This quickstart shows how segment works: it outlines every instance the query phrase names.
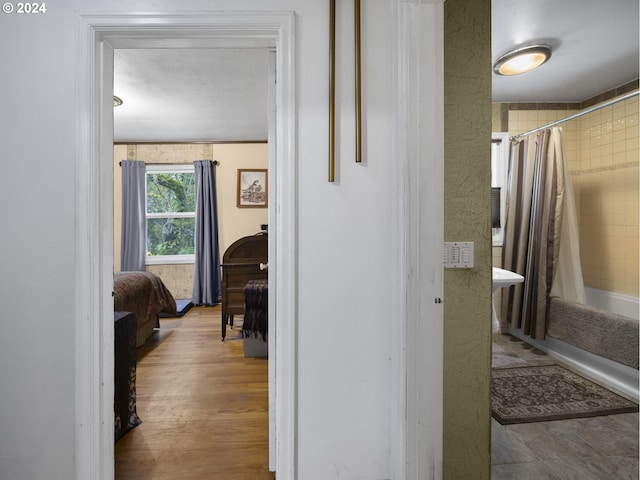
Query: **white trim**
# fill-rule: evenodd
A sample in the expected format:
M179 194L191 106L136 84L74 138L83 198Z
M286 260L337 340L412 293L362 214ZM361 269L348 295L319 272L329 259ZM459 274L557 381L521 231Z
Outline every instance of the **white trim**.
M501 166L499 172L492 172L492 178L495 173L498 177L498 182L501 189L500 214L501 228L492 228L492 247L502 247L504 242L504 228L506 220L506 202L508 183L509 145L510 147L509 136L507 132L492 132L492 140L501 142L498 148L499 162Z
M406 391L407 387L406 354L405 350L407 333L407 273L410 269L406 259L407 240L407 225L410 221L407 215L408 192L407 184L410 179L406 157L406 113L407 105L404 95L406 80L403 34L403 25L400 19L401 6L396 1L395 10L396 22L394 36L396 42L394 60L391 70L396 73L393 79L393 90L396 94L392 138L393 143L392 148L398 160L396 168L392 169L391 179L392 183L392 209L390 230L399 234L392 237L391 251L394 253L391 285L397 286L390 293L391 309L400 320L395 328L390 328L392 366L390 440L393 447L391 451L391 478L395 480L407 479L407 424Z
M393 310L401 321L392 330L392 359L393 385L391 436L391 470L393 479L439 479L442 475L442 432L443 309L441 303L435 301L443 296L443 275L441 250L432 247L443 243L443 166L444 162L443 103L443 5L441 1L426 2L398 0L396 5L395 86L395 102L393 142L396 162L393 172L393 231L397 232L392 249L396 254L392 296Z
M276 470L279 480L295 480L297 473L297 380L298 348L297 321L298 314L297 235L297 216L298 194L297 186L296 103L295 16L291 14L282 18L277 41L276 60L276 147L275 175L270 176L270 182L277 178L272 194L275 201L270 208L273 213L271 232L275 232L277 240L272 248L275 252L275 273L270 266L269 281L276 285L275 312L278 323L276 329L276 390Z
M156 219L159 218L195 218L195 211L193 212L173 212L151 213L147 213L146 218Z
M145 164L145 173L150 174L166 172L177 173L195 173L195 168L193 164Z
M173 255L151 256L145 256L145 265L167 265L190 264L195 264L195 257L194 253L189 255Z
M113 175L112 170L113 146L101 144L101 138L113 138L112 124L103 120L113 107L106 105L107 99L99 92L112 91L111 78L100 74L102 64L109 68L112 51L109 45L101 44L88 28L80 28L78 43L78 81L76 107L77 126L76 185L76 284L75 389L76 411L76 479L113 478L113 405L107 399L113 398L113 382L104 382L106 371L113 377L113 323L95 320L114 315L111 294L113 287L112 267L113 263ZM104 185L111 183L111 192L102 189ZM100 267L110 263L109 269ZM110 202L112 208L104 208Z
M278 78L276 106L278 127L276 164L278 175L270 179L274 192L274 220L270 226L276 240L276 262L270 261L270 279L276 286L269 291L274 300L277 323L276 356L276 467L279 480L295 480L296 454L296 383L297 335L295 317L297 310L296 171L294 14L289 12L204 12L193 14L169 13L108 15L93 14L81 15L79 20L78 57L76 191L76 363L76 479L104 480L113 478L113 305L111 295L113 284L113 188L112 165L113 160L112 89L113 48L148 48L160 46L173 48L178 39L181 47L208 46L227 47L245 45L276 48Z
M272 176L276 176L277 169L276 154L276 141L277 121L276 114L277 110L276 103L276 75L276 51L269 51L268 80L268 142L269 170ZM276 402L275 389L269 388L269 445L276 445L276 425L275 421L276 413ZM276 360L275 356L268 363L268 371L269 385L275 385L276 379ZM269 453L269 469L275 472L277 458L275 448L270 448ZM268 247L268 258L275 260L276 256L275 240L271 235ZM276 335L268 335L268 350L275 351L276 345ZM276 192L273 188L269 188L269 204L275 205ZM269 302L268 320L275 318L275 305ZM274 209L269 209L269 223L275 223L276 219ZM275 331L275 326L271 322L268 326L268 331Z

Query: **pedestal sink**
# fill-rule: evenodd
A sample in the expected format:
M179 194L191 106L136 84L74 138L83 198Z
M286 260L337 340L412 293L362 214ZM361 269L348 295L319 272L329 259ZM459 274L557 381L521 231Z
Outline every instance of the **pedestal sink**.
M508 287L524 281L524 277L518 274L501 268L493 267L492 269L493 291L494 292L499 288ZM499 322L497 318L494 302L492 298L492 324L493 332L496 333L499 331Z

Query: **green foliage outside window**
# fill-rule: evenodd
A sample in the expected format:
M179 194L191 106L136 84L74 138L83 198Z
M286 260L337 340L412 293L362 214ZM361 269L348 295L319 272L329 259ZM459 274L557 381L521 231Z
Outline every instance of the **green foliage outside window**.
M165 172L161 173L148 173L146 177L147 181L147 256L182 255L194 254L195 210L196 191L194 173L179 172Z

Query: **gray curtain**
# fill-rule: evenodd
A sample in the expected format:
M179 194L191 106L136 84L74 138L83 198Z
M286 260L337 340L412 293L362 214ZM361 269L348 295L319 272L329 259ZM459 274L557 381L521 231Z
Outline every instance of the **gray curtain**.
M146 224L145 165L144 161L124 160L120 162L122 170L122 224L121 247L121 271L145 271L146 243Z
M547 129L511 145L510 166L507 199L507 215L503 253L503 268L524 275L525 282L504 290L503 297L502 327L509 325L536 339L545 339L548 319L548 301L558 264L565 197L565 162L562 148L561 129Z
M194 166L196 186L196 213L195 236L195 263L194 280L192 302L198 305L214 305L220 302L221 296L221 273L219 247L215 166L213 161L202 160L194 162Z

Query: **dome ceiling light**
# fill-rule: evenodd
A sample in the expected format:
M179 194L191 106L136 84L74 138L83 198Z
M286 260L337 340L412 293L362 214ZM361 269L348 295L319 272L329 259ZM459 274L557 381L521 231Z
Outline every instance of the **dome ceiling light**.
M533 45L516 49L501 56L494 65L493 69L496 74L505 76L516 75L530 71L538 67L547 61L551 56L551 47L547 45Z

